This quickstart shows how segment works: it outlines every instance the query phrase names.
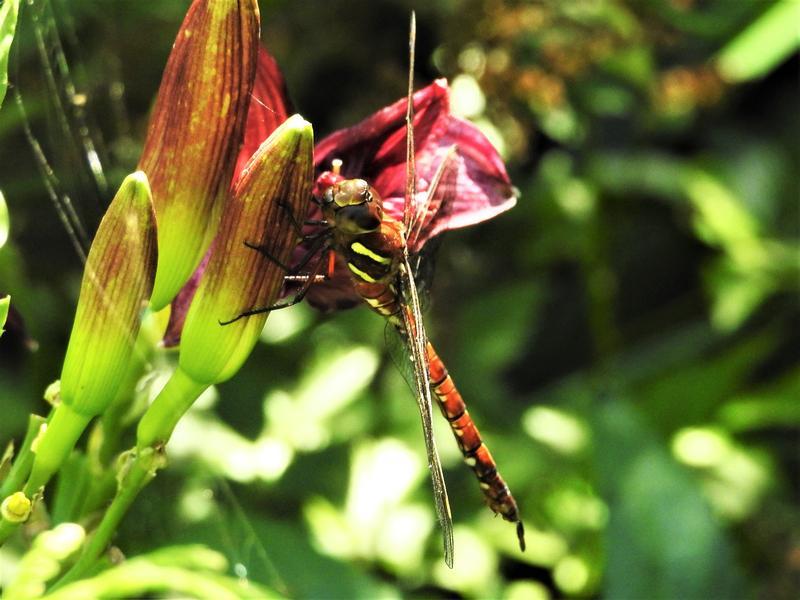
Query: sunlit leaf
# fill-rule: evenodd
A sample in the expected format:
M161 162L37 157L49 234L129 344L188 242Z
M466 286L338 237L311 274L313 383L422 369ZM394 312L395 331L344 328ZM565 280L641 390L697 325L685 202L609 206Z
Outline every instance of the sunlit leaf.
M14 37L19 9L20 0L5 0L0 7L0 105L1 107L6 94L8 83L8 79L7 75L9 54Z
M10 305L10 296L6 296L0 299L0 336L2 336L7 318Z
M743 272L732 265L730 260L724 259L715 263L707 272L706 280L713 302L711 310L711 322L718 330L726 332L733 331L743 323L775 288L775 282L763 272Z
M7 205L2 191L0 189L0 248L2 248L8 239L9 229L9 217Z
M733 39L721 50L716 59L719 72L727 80L733 82L741 82L760 77L768 73L784 60L800 46L800 30L797 25L800 20L800 4L795 0L780 0L771 7Z
M611 598L649 598L660 599L683 598L740 597L744 594L742 577L737 568L732 547L704 499L696 482L669 456L658 435L649 429L632 404L614 399L604 399L592 413L596 444L606 450L598 455L601 489L610 509L610 519L607 534L607 570L603 596Z
M267 598L280 598L279 594L250 580L223 575L228 566L226 559L220 554L201 545L166 547L147 555L132 558L93 577L67 585L47 597L56 600L63 600L76 598L127 597L141 597L153 594L172 594L210 600L233 600L250 597Z

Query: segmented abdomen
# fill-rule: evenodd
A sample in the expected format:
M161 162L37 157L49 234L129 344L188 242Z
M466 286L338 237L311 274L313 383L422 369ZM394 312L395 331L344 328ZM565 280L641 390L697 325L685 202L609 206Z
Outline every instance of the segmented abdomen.
M523 526L519 516L517 505L507 485L497 470L497 466L485 443L483 442L477 427L469 414L464 401L457 389L446 367L430 342L427 343L427 355L431 384L442 413L449 423L465 461L473 470L489 506L495 513L500 515L506 520L517 524L517 533L521 549L525 547Z

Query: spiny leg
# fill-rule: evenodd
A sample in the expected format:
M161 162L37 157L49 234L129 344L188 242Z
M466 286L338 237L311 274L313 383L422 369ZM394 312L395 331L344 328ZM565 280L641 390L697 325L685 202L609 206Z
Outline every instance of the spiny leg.
M321 266L326 262L321 257L311 274L302 276L294 275L292 281L303 281L303 285L293 297L273 304L269 306L252 309L243 312L232 319L227 321L218 321L220 325L225 326L247 317L289 307L299 303L304 299L310 288L313 283L320 281L320 277L325 278L325 276L320 274ZM330 249L328 248L322 248L319 253L321 254Z
M258 252L282 269L289 275L297 275L308 263L317 254L318 254L330 235L330 230L322 230L304 237L302 241L312 241L311 246L296 265L293 268L285 264L276 257L267 249L265 244L261 245L256 245L247 241L243 242L245 246Z

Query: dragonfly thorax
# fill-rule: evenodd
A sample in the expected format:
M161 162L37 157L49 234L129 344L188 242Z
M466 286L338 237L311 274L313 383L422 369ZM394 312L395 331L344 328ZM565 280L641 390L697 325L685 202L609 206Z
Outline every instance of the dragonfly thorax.
M356 235L376 231L380 226L383 219L383 211L381 198L375 190L363 179L349 179L337 183L327 188L323 195L321 204L324 217L334 229L341 233L349 235Z

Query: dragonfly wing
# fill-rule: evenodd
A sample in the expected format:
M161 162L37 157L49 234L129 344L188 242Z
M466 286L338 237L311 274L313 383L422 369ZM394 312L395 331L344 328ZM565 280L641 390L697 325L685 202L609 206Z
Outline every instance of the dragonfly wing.
M453 567L454 548L452 519L444 477L433 433L432 420L432 398L426 350L427 342L417 293L407 252L404 252L403 262L401 266L401 277L404 302L403 319L405 334L414 369L415 394L421 417L428 464L431 474L436 509L443 535L445 561L449 568Z
M416 29L415 14L412 10L409 33L409 63L406 120L406 184L403 223L407 232L410 227L414 212L414 204L416 196L416 176L414 130L413 82L414 72Z
M424 229L434 220L441 207L454 198L456 190L459 164L456 144L448 147L441 159L422 202L413 212L411 224L407 231L407 243L412 252L416 253L421 245L419 241Z

